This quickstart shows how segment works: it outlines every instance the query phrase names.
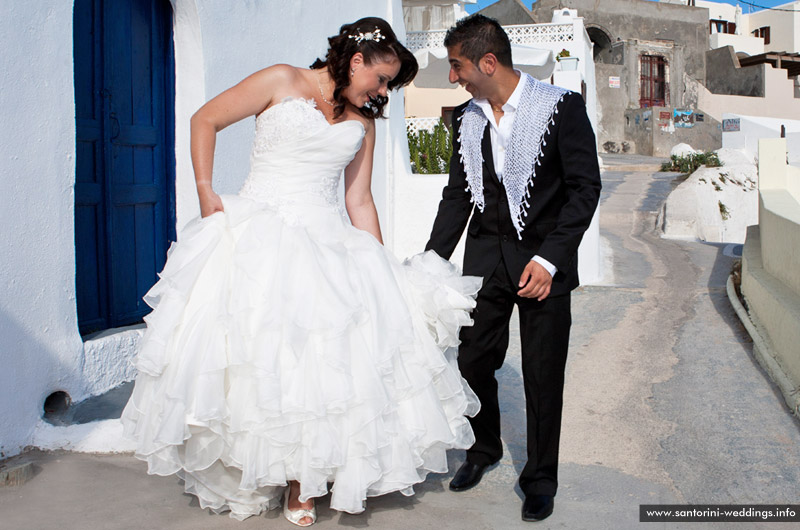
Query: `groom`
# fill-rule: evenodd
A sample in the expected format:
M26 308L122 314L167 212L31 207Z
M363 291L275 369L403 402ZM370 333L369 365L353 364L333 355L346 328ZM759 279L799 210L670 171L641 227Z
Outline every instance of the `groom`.
M511 48L507 35L496 21L478 14L463 19L448 31L445 42L451 67L449 81L463 85L474 98L455 109L453 123L453 153L448 184L444 190L427 248L449 259L468 222L463 274L482 276L484 280L473 315L475 325L462 329L458 363L463 375L483 404L479 414L470 420L477 439L449 485L452 491L464 491L478 484L486 468L499 461L502 455L498 386L494 372L502 367L509 339L509 321L515 304L520 318L522 366L527 421L527 461L518 482L525 495L521 519L528 521L543 520L552 513L557 486L557 471L564 374L571 322L570 291L578 286L577 248L597 206L601 185L594 134L581 95L536 80L512 68Z

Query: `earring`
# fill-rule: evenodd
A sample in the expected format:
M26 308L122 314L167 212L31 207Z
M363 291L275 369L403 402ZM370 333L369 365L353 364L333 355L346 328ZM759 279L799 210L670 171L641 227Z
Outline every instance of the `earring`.
M350 70L351 77L353 77L355 72L355 71L352 67Z

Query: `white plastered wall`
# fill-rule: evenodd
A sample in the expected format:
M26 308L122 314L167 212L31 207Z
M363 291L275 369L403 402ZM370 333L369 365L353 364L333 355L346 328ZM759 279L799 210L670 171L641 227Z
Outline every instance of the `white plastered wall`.
M774 7L777 9L788 10L799 10L794 13L766 9L746 15L750 33L762 27L770 27L770 43L765 45L765 51L773 51L798 52L800 44L798 38L800 30L800 2L792 2Z
M731 132L723 132L722 139L722 148L741 149L751 158L757 159L759 151L759 140L767 138L780 138L782 125L786 135L787 160L791 164L800 166L800 120L773 118L758 116L749 116L741 114L725 113L722 118L726 120L733 119L739 121L739 131Z
M0 47L3 51L0 69L0 100L3 110L2 140L0 144L0 228L3 250L0 259L0 278L3 288L0 306L0 457L14 454L27 444L42 409L44 398L54 390L64 390L74 396L86 394L82 377L82 342L77 331L74 272L73 198L75 148L75 136L72 58L72 1L61 0L42 2L6 2L0 20Z

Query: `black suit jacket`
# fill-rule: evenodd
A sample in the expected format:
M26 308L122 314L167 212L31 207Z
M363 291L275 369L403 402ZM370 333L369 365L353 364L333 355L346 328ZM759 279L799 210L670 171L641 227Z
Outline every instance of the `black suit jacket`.
M459 119L468 103L458 106L453 115L453 147L448 184L444 189L437 214L426 250L432 249L447 260L451 256L471 215L466 242L463 270L464 274L489 278L502 257L512 279L517 280L532 257L538 254L558 268L551 289L551 295L564 294L578 286L577 250L583 234L588 227L598 203L601 186L594 132L588 119L583 99L579 94L569 93L558 103L549 132L544 135L545 142L535 176L521 240L512 223L505 191L495 172L490 139L490 124L486 126L482 143L485 208L483 212L473 206L459 149Z

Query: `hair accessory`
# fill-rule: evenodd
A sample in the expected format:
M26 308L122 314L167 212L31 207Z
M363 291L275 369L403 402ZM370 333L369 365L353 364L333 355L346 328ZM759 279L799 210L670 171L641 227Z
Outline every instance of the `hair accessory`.
M360 32L356 35L348 35L348 38L355 39L358 44L366 40L378 42L386 38L386 37L381 34L380 28L376 27L373 31L364 33L365 32Z

